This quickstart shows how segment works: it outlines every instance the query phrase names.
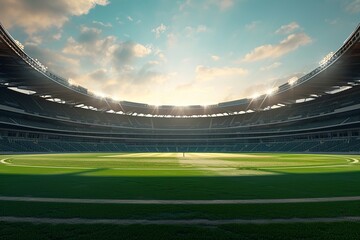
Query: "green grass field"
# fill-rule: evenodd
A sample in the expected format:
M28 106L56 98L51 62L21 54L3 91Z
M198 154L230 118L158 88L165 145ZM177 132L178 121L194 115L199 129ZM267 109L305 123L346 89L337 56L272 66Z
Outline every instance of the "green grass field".
M45 154L23 155L0 155L0 197L60 198L59 202L38 202L18 200L0 200L0 217L60 218L105 219L182 220L205 219L211 220L254 219L330 218L360 216L360 201L298 202L251 204L130 204L72 203L60 202L64 198L90 199L161 200L230 200L308 198L323 198L360 196L360 155L280 154L231 154L209 153L186 153L185 157L180 153L92 153L90 154ZM84 225L14 223L6 222L0 228L0 239L97 239L100 235L104 239L115 239L120 233L128 239L300 239L360 239L360 224L356 222L306 223L265 224L261 225L247 224L193 225L116 225L106 224Z

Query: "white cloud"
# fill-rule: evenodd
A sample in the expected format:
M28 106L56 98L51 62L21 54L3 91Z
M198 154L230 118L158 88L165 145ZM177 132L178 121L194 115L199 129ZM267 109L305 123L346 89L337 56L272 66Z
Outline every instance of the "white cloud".
M108 80L109 76L108 77L109 71L105 68L100 68L86 75L86 79L90 79L89 78L101 83L106 82Z
M220 57L216 55L212 55L211 58L213 61L217 61L220 60Z
M300 27L298 23L294 22L292 22L286 25L282 25L279 29L277 29L275 33L280 34L289 34L293 32Z
M205 32L209 31L208 30L207 26L203 25L199 25L198 27L197 25L196 32L198 33Z
M180 4L179 9L181 11L182 11L187 7L191 5L191 0L185 0L184 2Z
M234 0L217 0L219 6L221 10L225 10L233 6L234 2Z
M157 56L160 61L163 62L167 62L167 59L164 53L159 49L154 49L154 51L153 51L155 56Z
M65 46L62 52L68 54L72 55L85 56L97 56L97 58L104 55L112 46L116 44L116 38L113 36L109 36L105 38L101 38L101 30L96 28L92 28L84 26L81 26L80 33L77 38L69 37Z
M267 66L265 66L260 68L261 71L267 71L277 68L283 64L280 62L275 62Z
M164 53L161 53L157 54L157 55L161 61L166 62L167 60L166 55L165 57Z
M52 50L37 46L32 44L26 43L25 46L26 52L35 59L40 59L38 60L52 71L59 74L63 75L65 77L70 77L72 78L77 76L76 70L80 68L80 63L79 59L76 59L57 52L52 51Z
M119 100L128 100L140 102L153 102L155 97L160 94L154 90L154 86L163 86L168 81L175 76L174 73L163 73L155 70L154 67L157 66L157 62L150 61L139 68L133 66L127 65L124 66L121 71L116 71L103 68L99 68L88 74L79 76L75 81L87 86L90 91L96 92L106 96L112 97ZM172 93L163 93L167 95ZM118 99L120 95L122 99Z
M37 35L33 34L32 35L31 34L27 40L26 40L25 44L32 45L39 45L43 42L43 38Z
M74 82L88 88L90 91L119 100L128 100L141 102L154 101L154 97L160 93L154 90L154 86L158 86L160 87L166 84L169 80L175 76L174 73L161 72L156 69L159 65L161 63L155 60L150 60L141 66L137 64L132 64L129 54L134 57L135 53L139 54L138 57L141 57L147 53L145 49L139 45L136 47L130 43L125 43L122 46L118 45L106 63L103 62L97 65L94 64L88 74L81 74L73 78ZM134 54L133 49L137 49Z
M195 27L187 26L184 28L184 31L187 37L190 37L196 33L204 33L209 31L208 27L204 25L199 25Z
M100 21L93 21L93 23L104 27L112 27L112 24L110 23L104 23Z
M338 23L339 21L339 19L337 18L335 19L325 19L325 22L331 25L334 25Z
M169 47L172 47L176 45L177 41L177 36L173 33L169 33L167 36L167 45L168 43Z
M210 80L215 78L234 77L238 77L245 76L248 72L246 69L234 67L221 67L219 68L215 67L213 68L200 65L199 64L196 68L196 80Z
M151 48L149 47L143 46L145 45L140 44L136 43L138 44L133 45L133 52L135 57L137 57L141 58L146 56L150 54L151 52Z
M78 16L87 14L91 9L98 5L104 6L110 3L106 0L64 0L48 1L10 0L1 0L0 15L4 25L9 28L16 26L26 29L25 30L29 35L39 31L48 29L52 27L61 28L64 23L68 21L71 16Z
M131 16L127 16L127 19L132 22L134 21L132 17Z
M308 44L313 40L310 37L304 33L295 33L297 34L292 34L283 40L278 44L274 45L268 44L269 45L264 45L257 47L249 53L245 55L243 61L250 62L271 58L278 58L290 52L295 50L301 46Z
M208 7L215 7L221 10L222 11L224 11L231 8L234 5L235 1L236 0L206 0L202 1L192 0L183 0L179 5L179 11L183 11L187 9L188 8L195 8L199 10L208 9L210 8Z
M124 23L125 22L121 21L120 17L116 17L115 19L118 24L123 25Z
M246 25L245 26L246 29L251 31L252 30L253 30L259 25L260 21L254 21Z
M154 32L156 36L156 38L159 38L162 33L164 33L167 29L167 28L162 22L159 26L153 29L152 30L153 34Z
M235 1L236 0L207 0L203 1L194 1L194 3L202 3L200 6L202 5L202 9L208 9L211 7L215 7L221 11L224 11L229 9L234 5ZM192 4L194 5L196 4ZM197 6L199 7L199 5Z
M58 33L57 33L53 35L53 39L58 40L60 40L62 36L62 33L60 32Z
M153 66L161 64L160 63L160 62L152 60L148 62L148 64Z
M355 14L356 13L360 13L360 0L353 0L353 1L349 3L346 7L346 10L351 13Z
M79 34L76 38L72 37L68 38L67 43L62 51L65 54L78 56L83 60L91 61L93 65L97 67L101 66L104 68L109 68L113 67L117 71L121 72L126 65L130 65L136 58L142 58L147 56L152 53L151 47L139 43L129 42L131 41L123 42L119 41L116 37L111 35L105 37L101 36L102 33L100 29L82 26Z

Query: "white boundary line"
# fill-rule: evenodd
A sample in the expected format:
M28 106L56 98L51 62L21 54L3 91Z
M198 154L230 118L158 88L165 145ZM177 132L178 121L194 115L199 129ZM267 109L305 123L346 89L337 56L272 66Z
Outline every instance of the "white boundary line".
M16 167L20 167L37 168L46 168L63 169L77 169L86 170L97 169L95 168L77 167L73 167L59 166L45 166L29 165L13 164L6 161L7 160L11 158L6 158L1 160L0 159L0 163L4 164L8 166Z
M9 163L5 161L10 158L4 158L6 159L1 159L0 162L3 164L9 165Z
M247 170L262 171L266 170L287 169L302 169L321 168L344 167L351 167L350 163L351 164L355 164L359 163L359 160L354 158L348 158L349 164L346 165L342 164L334 165L302 166L294 166L272 167L264 167L245 169ZM127 171L131 170L152 171L193 171L224 170L237 170L241 171L241 168L237 168L231 167L233 168L194 168L190 169L182 168L105 168L111 170L122 170ZM55 166L49 166L29 165L13 164L6 161L11 158L0 159L0 163L4 164L8 166L19 167L37 168L60 169L67 169L88 170L95 170L100 168L78 167Z
M355 164L359 163L359 160L354 158L349 158L347 161L350 163L346 165L342 164L324 165L320 165L300 166L276 167L261 168L263 167L257 168L260 170L264 170L269 169L269 170L274 169L299 169L316 168L324 168L341 167L349 167L354 166L349 164Z
M349 159L354 161L350 162L351 164L355 164L359 163L359 160L354 158L351 158Z
M178 220L159 220L137 219L99 219L77 218L46 218L26 217L22 217L4 216L0 218L0 222L17 223L47 224L65 224L69 225L82 224L92 225L94 224L117 225L131 225L135 224L139 225L213 225L236 224L280 224L303 223L325 223L348 222L360 222L360 216L329 217L319 218L292 218L284 219L286 218L268 219L224 219L218 220L200 219Z
M257 169L261 170L268 170L285 169L306 169L311 168L309 169L316 168L325 168L342 167L351 167L351 165L346 165L341 164L337 165L327 165L305 166L298 166L280 167L276 167L260 168Z
M104 168L104 170L138 170L145 171L143 170L160 171L199 171L206 170L204 171L211 170L215 170L213 169L220 170L228 170L232 169L235 170L238 168L194 168L190 169L182 168ZM78 167L57 166L47 166L31 165L13 164L6 161L7 160L11 158L4 158L6 159L1 159L0 162L1 163L8 166L15 167L39 168L56 169L64 169L91 170L102 169L100 168Z
M267 204L290 203L306 203L329 202L359 201L360 201L360 196L327 197L311 198L296 198L274 199L244 199L222 200L155 200L120 199L92 199L70 198L56 198L34 197L24 197L4 196L0 196L0 201L8 201L31 202L60 203L70 203L93 204L138 204L179 205L195 205L228 204Z

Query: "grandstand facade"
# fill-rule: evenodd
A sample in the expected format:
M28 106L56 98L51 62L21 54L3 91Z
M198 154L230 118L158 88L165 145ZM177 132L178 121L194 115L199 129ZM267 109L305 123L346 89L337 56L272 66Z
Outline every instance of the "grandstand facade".
M301 78L284 84L276 88L270 93L252 98L248 98L206 106L156 106L97 97L83 87L71 85L68 80L51 72L38 61L33 59L24 52L20 44L16 42L0 24L0 152L190 152L337 152L356 153L360 152L360 24L334 55L317 68Z

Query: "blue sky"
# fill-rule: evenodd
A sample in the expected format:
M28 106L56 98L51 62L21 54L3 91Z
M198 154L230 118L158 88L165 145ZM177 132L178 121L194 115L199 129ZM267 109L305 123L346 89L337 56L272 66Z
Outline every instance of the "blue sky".
M79 84L100 95L117 99L161 105L169 105L210 104L253 96L304 74L317 67L322 59L331 52L335 52L360 21L360 0L276 0L272 1L258 0L118 0L59 0L55 1L37 0L1 0L0 20L14 37L25 46L25 51L31 56L38 59L51 70L69 79L74 84Z

